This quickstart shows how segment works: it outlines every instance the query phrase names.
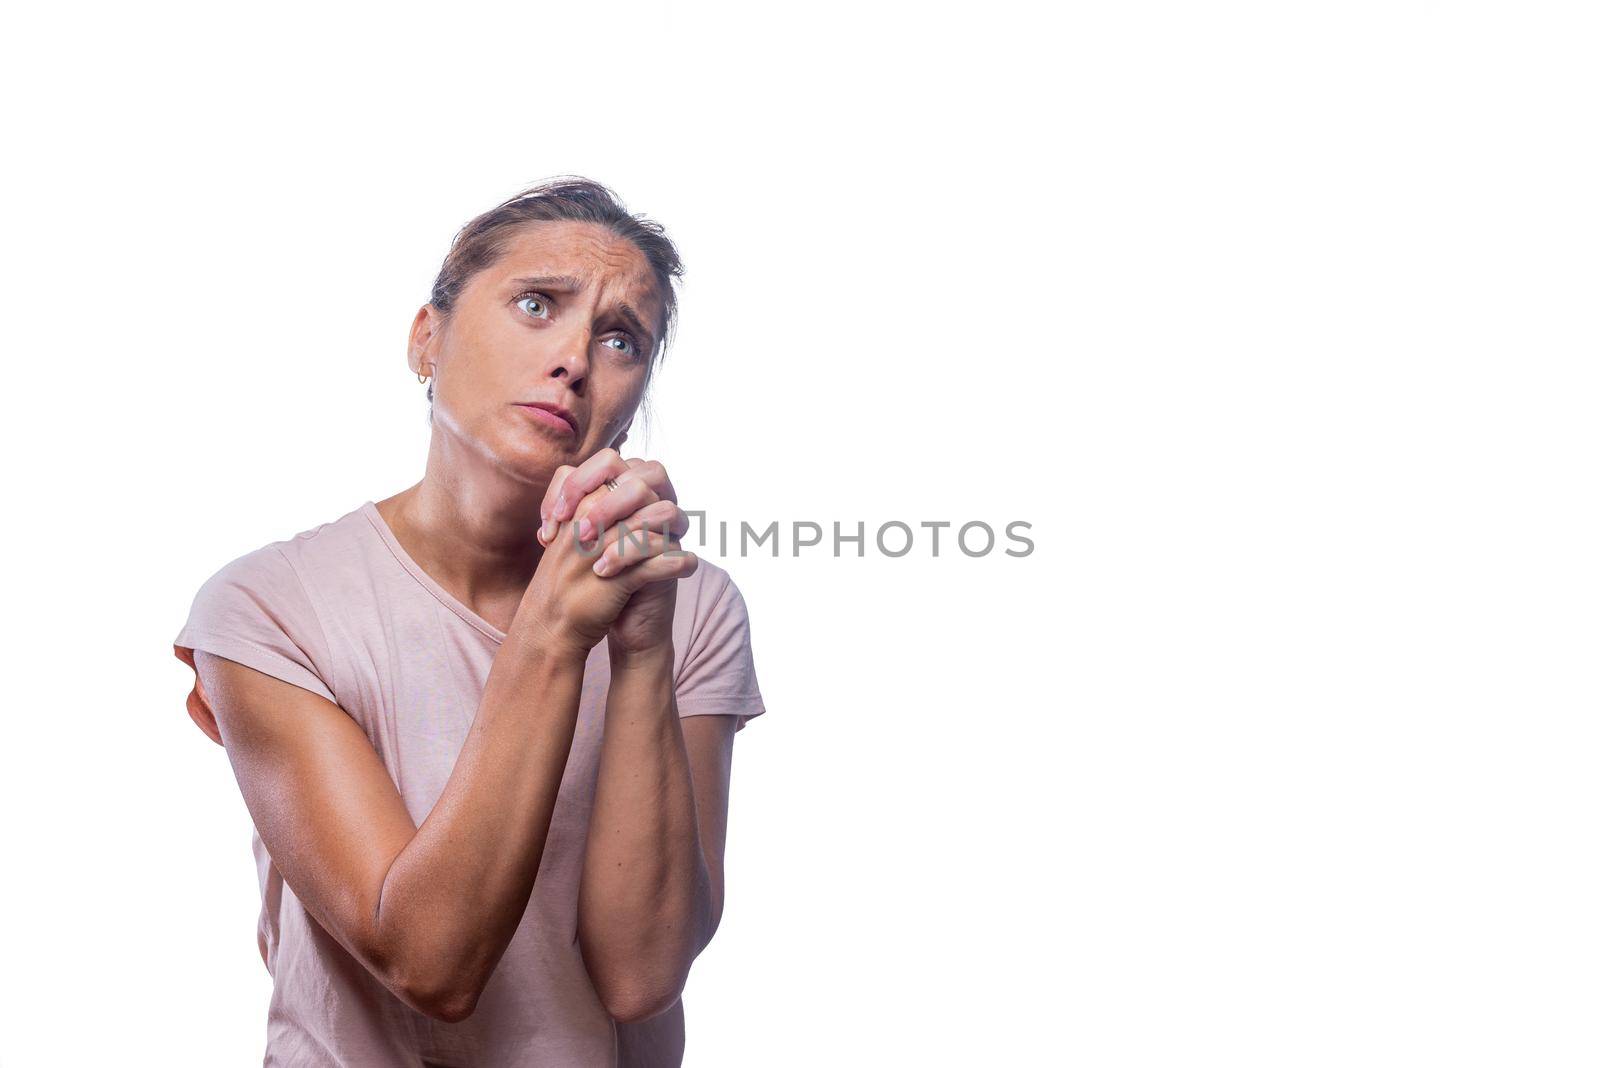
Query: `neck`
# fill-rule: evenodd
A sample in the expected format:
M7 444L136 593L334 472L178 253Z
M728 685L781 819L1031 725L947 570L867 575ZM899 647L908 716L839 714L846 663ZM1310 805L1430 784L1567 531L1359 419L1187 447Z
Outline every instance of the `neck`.
M423 480L376 504L404 549L430 576L486 618L495 619L494 605L518 600L532 578L543 551L535 536L540 522L539 510L547 485L511 478L503 466L492 465L435 427Z

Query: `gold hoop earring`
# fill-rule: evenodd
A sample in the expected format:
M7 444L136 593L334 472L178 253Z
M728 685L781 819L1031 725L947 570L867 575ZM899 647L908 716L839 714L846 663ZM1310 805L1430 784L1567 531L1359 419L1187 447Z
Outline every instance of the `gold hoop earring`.
M427 380L427 376L425 376L419 372L416 376L419 383L425 383Z

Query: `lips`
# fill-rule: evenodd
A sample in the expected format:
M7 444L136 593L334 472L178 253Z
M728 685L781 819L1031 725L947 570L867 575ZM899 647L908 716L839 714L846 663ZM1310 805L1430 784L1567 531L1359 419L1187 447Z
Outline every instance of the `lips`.
M560 420L575 437L578 433L578 426L576 418L568 409L556 404L545 402L520 403L518 406L546 414ZM552 421L551 425L555 425Z

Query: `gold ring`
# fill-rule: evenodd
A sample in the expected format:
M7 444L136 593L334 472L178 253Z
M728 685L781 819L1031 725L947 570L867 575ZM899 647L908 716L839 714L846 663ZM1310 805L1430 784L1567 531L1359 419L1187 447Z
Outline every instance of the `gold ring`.
M607 478L604 483L610 490L615 491L618 487L618 481L614 478Z

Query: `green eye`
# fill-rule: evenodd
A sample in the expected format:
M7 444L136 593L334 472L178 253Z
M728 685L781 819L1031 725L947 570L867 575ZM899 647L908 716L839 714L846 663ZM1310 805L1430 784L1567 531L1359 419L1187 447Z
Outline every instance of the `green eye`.
M518 298L516 303L518 307L523 309L525 313L535 318L549 318L549 311L547 303L537 296L529 295Z

